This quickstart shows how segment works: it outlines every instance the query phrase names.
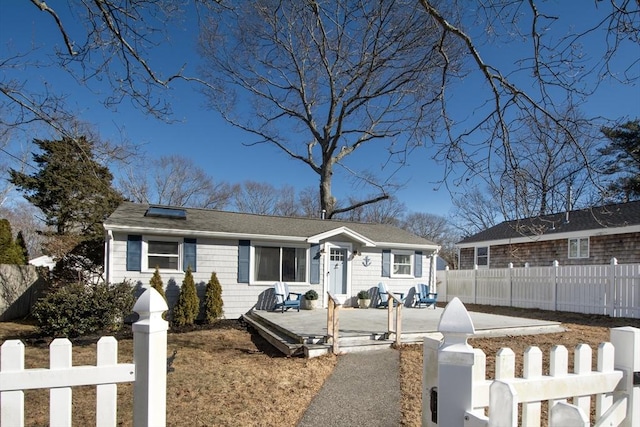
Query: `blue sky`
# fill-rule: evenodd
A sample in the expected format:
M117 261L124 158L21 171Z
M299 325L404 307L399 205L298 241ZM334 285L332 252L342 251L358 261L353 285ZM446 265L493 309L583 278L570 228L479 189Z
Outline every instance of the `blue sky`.
M183 83L176 85L168 94L177 121L170 124L146 116L125 101L112 112L101 105L96 95L78 85L67 76L54 70L31 69L27 77L29 84L40 85L45 81L53 87L69 95L69 101L77 110L81 119L94 125L102 139L118 142L123 138L142 147L151 156L178 154L191 158L217 181L237 183L247 180L267 182L277 187L289 184L298 190L310 186L317 187L317 176L305 165L290 158L275 148L267 145L247 147L241 143L253 141L251 136L233 128L214 112L206 109L203 98L197 91ZM452 207L448 190L437 183L442 177L443 170L431 158L433 151L428 147L414 150L407 165L396 178L407 185L396 195L410 210L447 215ZM23 48L32 43L42 46L42 52L51 52L52 45L62 46L62 41L50 18L27 1L2 1L0 5L0 57L6 57L10 45ZM600 115L612 118L640 118L640 90L638 86L622 87L603 82L598 91L582 109L586 115ZM163 68L167 65L161 58L170 58L170 63L189 64L188 71L195 71L197 56L195 52L195 32L176 29L171 35L173 45L163 45L162 54L151 57L151 66ZM481 53L489 62L500 65L514 62L510 52L518 49L511 46L481 47ZM547 2L557 8L559 16L582 20L591 8L575 9L575 2ZM474 79L468 79L458 90L460 115L470 114L464 110L468 98L473 97ZM339 174L333 185L337 197L356 193L363 190L352 189L349 182L341 181ZM356 155L373 168L384 160L373 150ZM640 59L640 46L628 53ZM65 15L63 6L58 8L64 20ZM26 141L13 141L14 146L21 145Z

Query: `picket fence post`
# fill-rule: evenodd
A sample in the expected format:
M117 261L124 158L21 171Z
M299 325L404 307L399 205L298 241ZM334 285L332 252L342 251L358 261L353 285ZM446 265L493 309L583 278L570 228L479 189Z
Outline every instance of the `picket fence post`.
M139 297L132 310L139 314L139 320L132 325L134 337L134 353L133 357L135 366L134 399L134 426L166 426L166 385L167 363L167 338L168 322L163 319L162 315L168 308L166 301L155 289L149 288Z
M467 339L475 333L474 325L469 314L460 299L456 297L446 306L441 316L438 327L438 331L443 334L443 340L438 352L437 425L444 427L452 426L458 427L464 425L466 412L472 412L473 394L473 379L474 349L467 343Z
M622 388L628 397L626 416L623 423L619 426L626 427L636 427L640 425L640 329L628 326L624 327L612 328L610 332L610 339L615 349L614 369L624 371L623 384Z

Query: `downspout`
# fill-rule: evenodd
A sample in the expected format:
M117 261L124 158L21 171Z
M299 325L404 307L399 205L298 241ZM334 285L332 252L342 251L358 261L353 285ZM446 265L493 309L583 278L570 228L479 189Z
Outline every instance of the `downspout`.
M112 249L113 234L112 230L107 230L105 238L105 263L104 261L105 269L105 283L111 283L112 264L111 247Z

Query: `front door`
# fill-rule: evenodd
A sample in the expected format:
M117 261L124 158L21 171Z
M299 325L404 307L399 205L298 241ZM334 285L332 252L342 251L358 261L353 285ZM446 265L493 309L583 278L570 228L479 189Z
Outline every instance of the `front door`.
M329 291L335 295L347 295L347 249L343 248L330 248L329 269Z

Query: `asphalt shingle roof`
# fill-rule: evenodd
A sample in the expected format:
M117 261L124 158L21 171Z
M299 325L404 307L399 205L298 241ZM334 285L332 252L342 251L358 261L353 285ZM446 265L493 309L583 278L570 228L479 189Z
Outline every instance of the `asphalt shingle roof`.
M187 234L192 234L196 235L200 232L216 232L245 235L307 237L318 235L341 227L345 227L377 243L391 243L430 246L437 246L433 242L417 236L397 227L381 224L372 224L344 221L272 216L241 213L204 209L188 208L177 208L186 210L186 219L144 216L148 209L152 205L123 202L116 210L104 223L105 228L120 227L167 229L183 231Z
M634 225L640 225L640 201L614 204L577 210L566 212L519 220L507 221L461 240L458 244L474 243L538 235L548 235L581 231L594 230L613 227L622 227Z

